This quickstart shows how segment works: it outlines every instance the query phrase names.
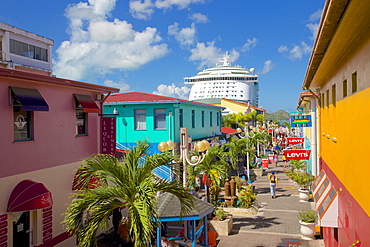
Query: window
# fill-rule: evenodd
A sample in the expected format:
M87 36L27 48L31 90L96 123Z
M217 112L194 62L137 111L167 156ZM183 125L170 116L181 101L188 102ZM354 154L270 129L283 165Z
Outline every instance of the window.
M202 111L202 120L201 118L202 123L202 127L204 127L204 119L205 121L204 116L204 111Z
M212 127L212 112L210 112L210 127Z
M156 130L160 130L158 129L165 130L166 128L166 109L154 109L154 119L155 121L154 126Z
M332 101L334 108L336 105L336 84L332 85Z
M44 61L48 62L48 50L43 48L24 43L13 39L10 39L10 52L15 54L33 59Z
M219 126L220 125L219 112L217 112L217 126Z
M144 109L135 109L135 130L146 130L146 110Z
M327 90L326 93L326 105L329 106L329 90Z
M354 72L352 75L352 93L355 93L357 90L357 72Z
M48 111L49 109L48 105L44 99L39 92L35 89L20 88L14 87L9 87L11 105L13 106L13 112L14 134L14 141L33 140L33 132L32 125L33 121L34 111Z
M325 105L324 106L325 102L325 94L323 94L325 93L321 94L321 107L324 107Z
M195 128L195 110L192 110L192 128Z
M179 122L180 128L183 127L183 109L179 109Z
M344 80L343 83L343 98L347 96L347 80Z
M31 127L32 123L32 112L30 111L23 111L20 106L13 106L14 124L14 141L17 141L30 140L33 138L32 135Z
M79 136L83 136L87 135L87 113L82 110L84 109L80 108L77 108L76 111L76 135Z

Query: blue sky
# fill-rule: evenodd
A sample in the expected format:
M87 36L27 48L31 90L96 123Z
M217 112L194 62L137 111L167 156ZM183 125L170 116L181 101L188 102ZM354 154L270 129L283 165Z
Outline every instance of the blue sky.
M16 27L54 40L53 55L53 72L56 76L108 86L120 88L121 92L140 91L187 99L190 88L183 83L183 78L193 76L204 68L213 67L221 58L227 51L234 60L233 64L255 69L260 82L259 106L265 108L270 113L278 110L295 111L297 103L320 18L325 1L321 0L139 0L91 0L87 1L63 0L1 0L0 21Z

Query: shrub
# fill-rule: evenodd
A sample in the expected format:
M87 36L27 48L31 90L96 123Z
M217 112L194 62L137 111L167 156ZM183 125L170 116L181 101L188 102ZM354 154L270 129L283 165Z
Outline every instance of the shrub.
M299 212L299 219L304 222L307 223L314 223L318 221L318 215L316 210L309 209L311 210L303 210Z
M217 219L221 221L225 219L227 215L226 215L225 211L221 208L216 208L214 214Z
M253 204L253 203L256 199L256 193L252 193L252 189L250 185L249 188L245 189L242 189L240 193L239 194L237 205L244 208L250 208Z

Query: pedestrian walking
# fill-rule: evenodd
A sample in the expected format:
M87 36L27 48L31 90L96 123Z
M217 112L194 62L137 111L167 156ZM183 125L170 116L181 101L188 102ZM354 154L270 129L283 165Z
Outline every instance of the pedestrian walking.
M275 171L273 171L272 170L271 175L268 176L268 178L270 182L270 190L272 198L276 198L276 189L278 186L278 179L275 174Z
M278 159L278 152L274 150L273 156L274 154L273 159L273 160L275 167L277 167Z

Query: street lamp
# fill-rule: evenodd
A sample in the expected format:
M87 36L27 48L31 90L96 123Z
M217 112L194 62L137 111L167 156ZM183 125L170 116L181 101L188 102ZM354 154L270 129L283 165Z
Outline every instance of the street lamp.
M180 159L182 160L183 166L183 185L186 189L188 187L187 174L187 164L194 166L200 164L204 160L206 152L209 149L210 145L208 141L204 140L200 141L195 144L195 150L199 152L201 156L193 156L190 161L188 158L188 146L189 142L188 129L186 128L180 128L180 148L181 154Z
M175 146L174 142L170 140L166 142L160 142L158 145L158 149L160 152L173 151Z

